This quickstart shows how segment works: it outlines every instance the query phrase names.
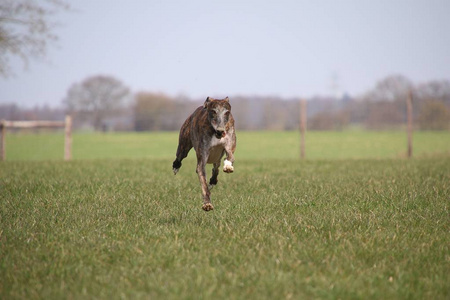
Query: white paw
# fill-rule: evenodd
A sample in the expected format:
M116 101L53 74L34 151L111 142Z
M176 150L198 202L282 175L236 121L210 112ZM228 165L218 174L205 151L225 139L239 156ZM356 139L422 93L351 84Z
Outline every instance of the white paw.
M174 175L176 175L179 170L180 169L173 168Z
M227 173L232 173L234 171L234 167L233 167L231 162L227 160L225 160L224 163L223 171Z
M209 191L210 190L211 190L217 185L213 184L208 184Z

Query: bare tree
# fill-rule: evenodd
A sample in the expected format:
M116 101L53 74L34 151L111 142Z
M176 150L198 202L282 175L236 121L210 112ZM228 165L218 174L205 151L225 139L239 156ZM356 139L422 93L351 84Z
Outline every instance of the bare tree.
M444 102L437 100L432 99L430 100L426 100L421 107L418 119L418 124L422 130L450 130L450 109L446 106Z
M385 78L378 82L374 88L365 94L362 98L367 101L372 102L378 102L383 101L392 102L399 101L402 103L413 86L413 83L407 78L401 75L393 75Z
M135 96L134 113L135 130L140 131L149 130L153 131L174 129L173 123L174 120L175 106L174 100L168 96L163 94L159 94L140 92Z
M69 9L69 5L61 0L47 0L43 1L31 0L0 0L0 76L4 77L8 77L13 74L10 65L10 58L15 56L20 58L27 67L30 58L40 58L45 57L47 50L48 44L57 40L57 36L54 31L56 24L51 18L59 11Z
M129 89L119 80L109 76L94 76L86 79L82 82L73 84L69 89L66 97L63 101L63 103L69 112L76 113L89 119L90 119L95 129L100 130L104 124L105 118L113 116L121 106L124 101L130 94Z
M437 80L424 83L419 85L416 90L416 96L419 100L424 102L428 100L435 100L440 101L446 104L450 109L450 81L444 80L438 81Z
M139 92L134 97L133 109L134 121L134 127L136 131L154 131L179 130L184 121L188 117L188 113L198 107L203 102L191 101L185 97L180 97L172 98L172 97L161 93Z
M378 130L394 128L401 126L404 122L404 112L405 108L401 107L400 108L393 102L384 101L380 101L376 103L369 103L369 113L365 123L366 128Z
M375 129L382 129L398 126L406 119L405 108L405 100L407 97L409 92L414 86L412 82L406 77L399 75L393 75L385 78L378 82L375 87L366 93L359 99L363 104L358 107L360 120L364 122L368 128Z

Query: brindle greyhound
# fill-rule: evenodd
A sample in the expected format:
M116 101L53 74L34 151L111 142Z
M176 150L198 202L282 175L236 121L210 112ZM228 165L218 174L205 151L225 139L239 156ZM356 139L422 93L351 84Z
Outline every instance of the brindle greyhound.
M233 166L234 160L234 153L236 146L236 138L234 126L234 119L231 113L231 107L228 97L219 101L208 96L203 106L198 107L193 114L188 117L180 129L179 140L175 161L173 163L173 171L175 176L182 164L181 161L185 158L192 147L194 147L197 157L197 166L196 171L198 175L202 189L203 203L202 209L207 211L214 210L210 200L210 191L218 182L217 178L222 157L226 152L226 158L224 162L223 172L232 173L234 170ZM207 186L205 167L207 163L213 163L212 176Z

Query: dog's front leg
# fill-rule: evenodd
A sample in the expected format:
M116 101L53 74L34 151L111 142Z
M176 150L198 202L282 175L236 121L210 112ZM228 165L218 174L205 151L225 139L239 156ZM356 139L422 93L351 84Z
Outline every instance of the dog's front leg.
M235 171L234 170L233 164L235 159L234 157L234 153L235 145L233 148L233 144L230 143L225 146L226 157L224 161L224 164L223 171L227 173L231 173Z
M197 158L197 171L196 169L201 186L202 190L203 202L202 210L209 211L214 209L213 205L211 204L210 197L210 192L207 184L205 167L206 163L206 159L204 159L202 155L198 155Z

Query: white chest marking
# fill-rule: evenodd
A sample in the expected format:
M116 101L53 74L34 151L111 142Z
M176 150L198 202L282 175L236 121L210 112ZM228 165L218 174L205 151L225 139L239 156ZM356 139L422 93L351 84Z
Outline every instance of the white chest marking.
M226 137L219 139L217 137L213 136L210 143L210 147L214 147L219 145L223 145L222 146L226 143L225 142Z
M210 145L209 155L208 158L207 163L214 163L219 162L221 157L222 157L224 151L225 139L226 138L223 138L219 139L214 136L211 140Z

